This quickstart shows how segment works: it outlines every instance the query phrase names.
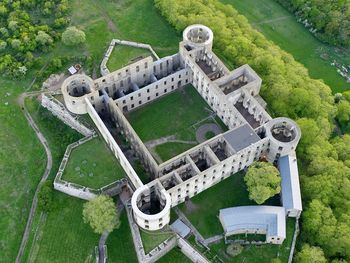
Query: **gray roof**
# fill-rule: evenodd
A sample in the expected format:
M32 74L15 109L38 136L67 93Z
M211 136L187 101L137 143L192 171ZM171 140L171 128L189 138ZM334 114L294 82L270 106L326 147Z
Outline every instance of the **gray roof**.
M180 219L178 219L170 226L172 230L178 234L183 238L185 238L190 232L191 231L189 227L183 223Z
M246 231L246 230L254 232L257 229L266 231L267 237L272 236L277 236L282 238L286 238L286 229L285 210L283 207L271 206L238 206L240 207L235 207L223 209L220 210L219 217L222 225L224 229L225 233L237 233Z
M260 138L255 132L248 124L245 124L241 126L224 134L224 138L226 139L227 143L229 143L236 152L237 152L261 140Z
M278 163L279 161L279 169L281 177L281 186L282 200L283 206L287 209L285 210L294 209L302 211L302 206L300 190L299 178L297 162L296 158L287 154L286 156L280 157Z

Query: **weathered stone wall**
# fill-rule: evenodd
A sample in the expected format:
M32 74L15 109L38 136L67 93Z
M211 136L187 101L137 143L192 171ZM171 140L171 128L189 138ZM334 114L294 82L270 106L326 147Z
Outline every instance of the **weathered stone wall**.
M209 263L211 262L196 250L182 238L178 236L178 245L183 253L193 262L200 263Z
M104 76L110 73L109 68L108 70L107 64L111 54L112 54L114 47L119 44L120 45L131 46L131 47L147 49L151 52L154 57L154 58L159 59L158 55L156 53L150 45L141 43L128 41L116 39L113 39L110 44L101 63L100 68L101 75Z
M130 124L125 117L121 111L116 105L114 101L109 97L108 105L110 113L112 117L116 123L118 127L120 127L123 133L129 142L131 147L141 160L145 166L145 168L151 172L156 177L158 173L157 164L156 162L143 143Z
M42 94L41 99L41 105L46 108L54 115L57 117L67 125L73 129L74 129L80 133L85 136L91 136L94 132L93 130L88 128L82 124L74 117L71 114L66 108L66 107L57 100L51 96L47 96L44 94Z
M167 95L171 92L191 82L191 75L188 69L183 69L163 78L144 87L134 92L120 98L116 100L116 103L119 108L125 112L137 109L137 108L142 106L147 103L149 103L165 95Z
M122 179L114 182L101 188L97 189L88 188L81 185L66 181L66 180L62 179L63 174L70 157L71 153L74 148L78 147L83 144L96 137L97 135L94 133L93 135L83 138L78 141L71 144L67 146L64 156L61 161L59 168L54 181L54 189L65 193L71 196L86 200L90 200L100 194L115 195L121 192L123 187L127 185L126 179Z
M247 167L260 157L262 153L266 151L268 147L268 139L264 138L256 143L234 154L222 161L202 172L198 172L196 175L172 188L167 191L171 197L172 202L172 206L174 206L185 201L186 197L190 198L218 183L230 176L235 176L234 174L242 170ZM169 160L169 162L164 163L163 168L175 161L176 160ZM200 145L190 150L191 152L204 147ZM183 158L186 153L185 153L178 157L175 158L179 159ZM206 151L212 151L207 146Z
M94 122L96 126L99 130L102 136L107 143L117 159L126 173L128 178L136 189L144 184L141 181L131 165L114 139L105 125L101 119L88 99L86 99L87 111Z

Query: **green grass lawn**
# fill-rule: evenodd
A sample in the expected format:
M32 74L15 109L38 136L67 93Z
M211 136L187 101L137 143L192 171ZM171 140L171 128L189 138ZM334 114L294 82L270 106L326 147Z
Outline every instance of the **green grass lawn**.
M124 209L120 217L121 224L119 229L116 229L109 235L106 243L107 247L107 262L112 263L129 263L137 262L137 258L133 242L130 228L126 212Z
M185 87L184 89L178 90L134 111L130 112L127 116L131 124L141 139L144 142L175 134L178 139L195 141L195 129L191 126L197 122L209 116L209 112L205 109L210 108L191 84Z
M144 58L148 56L152 56L152 54L148 49L129 47L131 46L117 45L114 48L112 53L108 61L107 66L108 68L111 72L121 68L127 65L128 64L132 63L132 60L138 58Z
M173 236L174 236L174 234L171 230L167 231L147 231L140 228L140 233L144 248L146 254L147 254L153 249L166 240Z
M274 0L221 0L224 3L231 4L241 14L247 17L250 23L270 40L294 56L296 60L305 65L308 70L311 77L317 79L323 79L326 84L330 86L334 93L343 91L350 88L350 83L346 83L345 79L336 72L336 68L329 64L334 60L346 64L350 64L350 52L345 50L336 52L335 48L319 41L301 24L297 22L295 17ZM320 57L322 54L327 56L329 59L325 60Z
M286 228L287 236L285 240L282 245L276 245L268 244L259 246L251 245L245 246L242 253L232 258L229 257L225 252L227 246L225 245L223 241L217 244L214 244L210 246L212 253L216 253L225 263L238 262L256 262L257 258L262 263L270 263L273 258L279 258L283 263L287 263L290 251L290 247L292 242L294 231L295 224L295 220L291 218L288 218Z
M166 161L194 147L194 145L192 144L179 143L169 142L170 143L166 143L158 145L155 148L155 150L160 157L163 161Z
M31 127L30 127L19 106L16 101L17 96L22 92L27 84L26 82L12 82L4 80L0 78L0 160L0 207L1 211L0 222L0 262L14 262L20 244L36 186L41 177L46 165L46 156L44 150Z
M191 222L205 238L224 233L220 222L218 218L219 210L225 208L236 206L251 205L256 205L256 203L248 199L248 193L243 178L243 173L237 173L197 195L191 199L192 205L191 209L188 209L184 202L178 206L186 215ZM279 204L278 196L270 198L264 204L275 205Z
M183 254L179 248L176 247L173 249L163 257L157 261L155 262L160 263L191 263L192 261Z
M27 249L30 249L28 261L37 262L94 262L94 247L98 244L99 236L93 232L89 225L83 222L82 213L84 201L79 199L70 197L60 192L55 192L54 197L55 207L54 211L50 212L44 222L40 222L39 228L34 228L37 234L36 238Z
M125 174L121 166L103 140L99 136L73 149L63 174L63 180L71 182L95 189L100 188L123 178Z

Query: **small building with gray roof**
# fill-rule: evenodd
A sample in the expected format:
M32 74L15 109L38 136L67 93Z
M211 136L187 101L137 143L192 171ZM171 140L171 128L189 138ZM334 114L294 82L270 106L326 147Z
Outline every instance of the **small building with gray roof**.
M278 163L281 179L281 198L283 206L286 210L287 216L292 217L299 217L302 211L302 205L300 189L299 176L298 171L297 160L295 156L289 155L285 155L287 156L280 157Z
M286 227L285 210L283 207L271 206L241 206L237 207L233 207L219 210L219 219L224 229L225 239L229 236L237 234L266 234L266 243L278 244L282 244L286 237Z

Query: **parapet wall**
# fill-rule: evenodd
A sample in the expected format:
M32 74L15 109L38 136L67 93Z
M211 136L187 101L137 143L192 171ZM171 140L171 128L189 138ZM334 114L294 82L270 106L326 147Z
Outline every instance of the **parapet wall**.
M111 194L115 195L121 192L122 188L127 185L126 179L119 180L112 183L103 187L98 189L94 189L77 184L67 181L62 179L63 174L70 157L72 150L77 147L83 144L96 137L96 134L93 135L83 138L78 141L68 145L58 171L55 178L54 183L54 189L58 190L71 196L86 200L90 200L101 194Z

